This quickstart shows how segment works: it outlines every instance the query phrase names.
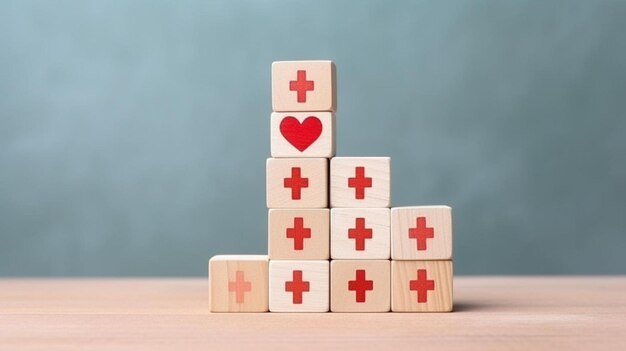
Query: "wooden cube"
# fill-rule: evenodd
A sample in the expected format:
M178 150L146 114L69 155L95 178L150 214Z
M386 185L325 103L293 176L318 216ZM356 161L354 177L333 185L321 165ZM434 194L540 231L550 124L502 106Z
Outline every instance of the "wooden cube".
M269 267L269 308L271 312L327 312L329 308L329 261L325 260L295 261L287 261L271 260Z
M450 312L453 308L453 265L451 260L443 261L391 261L391 287L392 285L391 310L394 312Z
M295 112L283 113L276 112L271 114L271 153L272 157L320 157L329 158L334 156L335 152L335 118L333 112L309 112L293 113Z
M269 258L272 260L280 259L285 260L324 260L329 258L330 217L330 213L329 209L270 209L268 217L268 236Z
M335 66L333 62L329 61L280 61L272 63L272 107L274 111L281 112L306 111L336 111L336 91Z
M386 208L333 208L331 211L331 257L335 259L390 259L390 209Z
M452 259L453 250L452 221L451 207L445 206L418 206L416 207L395 207L391 209L391 257L395 260L447 260Z
M267 203L267 208L325 208L328 204L328 160L324 158L269 158L266 165Z
M382 208L390 206L390 157L336 157L331 160L331 176L330 174L331 192L330 198L331 207L369 207Z
M268 257L264 255L220 255L212 257L209 261L209 285L210 289L209 302L211 312L266 312L268 308Z
M390 260L333 260L331 263L331 312L388 312L390 309L390 297L391 293L390 278Z

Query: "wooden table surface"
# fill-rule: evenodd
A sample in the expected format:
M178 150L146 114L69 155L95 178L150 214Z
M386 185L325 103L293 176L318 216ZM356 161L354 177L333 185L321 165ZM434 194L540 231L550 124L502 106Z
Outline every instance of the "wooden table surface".
M51 350L97 350L142 349L200 350L317 349L372 349L417 350L430 349L479 350L502 349L534 350L539 349L556 350L569 349L626 350L626 277L457 277L455 281L455 312L440 314L342 314L336 313L314 314L208 314L207 278L179 279L0 279L0 350L36 349Z

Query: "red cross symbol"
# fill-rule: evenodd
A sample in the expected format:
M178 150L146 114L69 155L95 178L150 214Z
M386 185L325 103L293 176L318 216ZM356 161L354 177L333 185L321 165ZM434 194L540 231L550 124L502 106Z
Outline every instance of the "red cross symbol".
M304 238L311 238L311 228L304 228L303 217L294 217L294 228L286 228L286 237L294 240L294 250L300 251L304 249Z
M297 102L302 103L306 102L306 95L307 91L314 91L314 81L306 81L306 70L297 70L297 80L293 81L290 81L289 88L290 91L297 91Z
M309 292L309 281L303 281L302 274L302 270L294 270L292 274L292 281L285 282L285 291L292 292L292 304L302 304L303 292Z
M373 290L373 280L366 280L365 275L366 271L363 269L357 269L356 272L356 279L348 281L348 290L356 292L356 303L362 303L366 302L366 291L370 291Z
M434 280L427 280L427 273L426 269L417 269L417 280L410 280L410 291L417 291L417 303L423 303L427 302L427 294L429 290L435 290L435 284Z
M236 303L240 304L244 302L244 296L245 292L250 292L252 288L251 282L245 280L244 275L244 271L238 270L236 273L236 277L235 281L229 281L228 288L230 292L236 292Z
M426 240L430 238L434 238L434 228L426 226L426 217L416 217L416 228L409 228L409 238L416 239L417 249L418 251L422 251L427 249L427 242Z
M372 187L372 177L365 177L365 167L355 167L355 177L348 178L348 187L355 188L355 199L365 199L365 188Z
M301 167L291 167L291 178L284 178L284 188L291 188L291 196L292 200L301 200L301 189L309 186L308 178L301 178Z
M365 251L365 239L371 239L373 235L372 232L373 232L371 228L365 228L365 218L361 217L357 217L355 221L355 228L348 229L348 237L351 239L355 239L355 251Z

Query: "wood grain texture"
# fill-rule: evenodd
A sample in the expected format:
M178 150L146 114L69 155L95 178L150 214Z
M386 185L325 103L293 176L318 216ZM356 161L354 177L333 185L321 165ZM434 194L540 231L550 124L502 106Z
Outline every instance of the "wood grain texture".
M388 312L390 309L390 293L391 289L390 260L333 260L331 263L331 311L336 312Z
M319 61L281 61L273 62L272 67L272 111L283 112L306 111L336 111L336 69L334 63L330 61L321 60ZM306 101L299 100L297 88L292 86L292 82L299 82L304 84L304 80L298 77L298 71L304 71L307 84L311 85L302 95Z
M271 116L270 135L271 133L271 155L276 158L281 157L318 157L329 158L335 156L335 117L333 113L329 112L304 112L298 113L294 112L284 113L273 112ZM287 118L295 118L300 124L296 123L291 132L281 131L281 124ZM309 137L308 133L313 129L310 124L309 118L317 119L321 128L320 133ZM305 147L302 151L298 146ZM297 142L295 146L292 138Z
M414 206L412 207L395 207L391 209L391 257L395 260L447 260L452 259L453 253L453 236L452 211L449 206ZM430 238L423 237L426 229L430 235Z
M273 312L325 312L329 310L329 261L325 260L295 261L283 261L271 260L269 268L269 309ZM306 284L306 289L301 289L296 288L290 290L287 284L293 284L297 285ZM298 290L302 293L293 292Z
M386 208L332 208L331 213L331 257L335 259L390 259L390 209ZM363 233L363 228L367 231Z
M266 199L268 208L326 208L328 204L328 160L324 158L268 158L266 164ZM306 179L306 186L299 187L299 197L294 197L294 187L288 187L284 179L289 179L297 183L300 179ZM297 179L294 175L297 169Z
M268 257L264 255L216 255L209 260L210 309L213 312L268 312Z
M270 209L268 212L268 244L269 258L273 260L325 260L329 259L330 251L330 209ZM306 235L302 235L304 230L306 230Z
M449 261L391 261L391 310L395 312L448 312L452 311L453 305L453 262ZM426 283L431 285L427 289L423 289ZM420 300L420 294L423 294L423 300ZM417 289L412 285L416 283Z
M390 157L336 157L331 159L330 176L331 200L330 198L331 207L360 207L381 208L390 207Z
M143 278L101 279L84 278L70 279L0 279L0 350L202 350L292 350L296 344L299 350L378 350L382 349L405 350L428 349L447 350L626 350L626 276L600 277L455 277L455 309L454 313L432 314L390 313L376 314L326 313L322 314L240 313L209 313L207 277L164 279Z

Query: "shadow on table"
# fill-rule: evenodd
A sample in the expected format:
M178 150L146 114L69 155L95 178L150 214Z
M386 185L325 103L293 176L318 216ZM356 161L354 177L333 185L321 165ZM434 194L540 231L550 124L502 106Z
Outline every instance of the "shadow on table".
M483 312L486 311L490 311L501 310L501 306L496 303L492 303L481 301L482 302L468 301L454 302L453 312L472 312L479 311Z

